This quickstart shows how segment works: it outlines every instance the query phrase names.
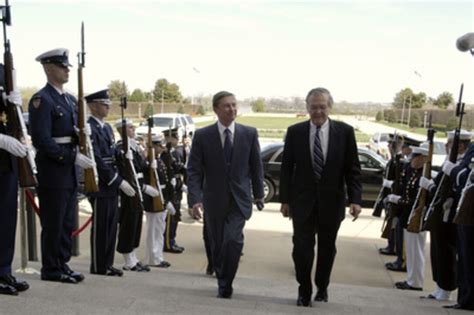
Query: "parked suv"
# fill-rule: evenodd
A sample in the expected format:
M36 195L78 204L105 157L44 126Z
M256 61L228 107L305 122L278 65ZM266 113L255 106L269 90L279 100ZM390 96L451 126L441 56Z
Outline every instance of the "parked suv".
M154 135L164 131L164 130L178 128L178 133L180 140L185 133L190 137L192 137L195 131L195 125L192 119L189 115L185 114L173 113L165 113L161 114L156 114L152 116L154 121L154 126L152 130L152 134ZM145 138L148 134L148 121L144 119L136 130L136 135L140 137Z
M382 133L376 132L378 133L374 133L374 134L370 140L368 145L369 149L375 152L381 156L385 159L389 159L390 155L388 147L389 133Z

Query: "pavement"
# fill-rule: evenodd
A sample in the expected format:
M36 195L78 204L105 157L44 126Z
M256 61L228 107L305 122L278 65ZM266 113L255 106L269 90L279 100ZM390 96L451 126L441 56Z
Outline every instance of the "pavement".
M88 273L90 261L89 237L90 229L86 229L80 236L80 256L74 257L70 263L72 268L85 274L87 280L77 285L41 281L38 274L22 274L32 287L16 297L0 295L0 314L404 314L467 314L468 312L442 309L441 305L454 303L423 300L418 297L428 294L434 287L428 262L425 273L424 292L404 291L394 289L394 283L405 279L406 274L386 271L384 262L391 261L394 257L378 255L377 248L385 246L385 241L379 238L382 219L371 216L372 209L364 209L358 220L353 223L349 217L343 221L337 243L338 251L329 289L329 303L315 303L312 308L300 308L295 305L297 290L291 254L291 221L282 217L279 212L279 204L269 203L262 212L256 211L246 225L244 252L234 284L234 294L231 300L216 299L217 289L216 279L205 275L206 261L202 239L202 222L192 220L185 212L178 230L178 243L186 248L183 254L165 254L165 259L173 265L168 269L153 269L148 273L126 272L123 278L92 275ZM81 201L81 223L90 215L90 207L86 201ZM20 249L18 240L14 268L20 268ZM27 268L40 270L40 262L29 262ZM121 267L123 263L122 255L116 254L116 266ZM143 251L140 247L138 254L143 258ZM429 257L429 247L427 243L427 257Z

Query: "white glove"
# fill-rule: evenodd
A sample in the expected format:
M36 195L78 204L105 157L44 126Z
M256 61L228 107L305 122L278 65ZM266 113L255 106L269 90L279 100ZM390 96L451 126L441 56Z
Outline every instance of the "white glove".
M87 169L95 167L96 165L94 161L83 154L79 152L78 152L76 156L75 163L77 165L84 169Z
M392 188L392 186L394 182L395 181L391 180L383 179L383 184L381 185L385 188L389 188L388 189Z
M420 178L419 185L419 186L426 190L430 190L434 187L435 183L434 183L433 179L429 179L423 176Z
M166 206L166 209L169 211L170 215L175 215L176 213L176 211L172 203L170 202L168 202Z
M90 137L92 133L91 128L89 123L85 123L85 127L84 130L85 134L89 136Z
M170 184L174 187L175 187L177 183L176 178L173 177L170 181Z
M11 91L7 96L6 93L3 93L2 96L5 102L6 99L10 103L20 106L22 105L22 101L21 94L18 90L13 90L15 91Z
M456 165L448 160L444 162L442 166L442 170L446 175L450 176L450 174L452 170Z
M389 194L387 197L387 199L390 203L397 204L398 204L398 203L401 198L401 196L393 194Z
M183 192L187 194L188 193L188 189L187 185L183 184L181 190Z
M143 192L149 196L152 197L156 197L160 196L160 194L158 190L153 187L149 185L144 185L143 188Z
M19 141L13 137L4 134L0 134L0 149L3 149L7 151L13 155L17 157L25 157L27 154L27 147Z
M131 197L135 196L136 193L132 186L125 180L122 180L122 181L119 187L122 192L129 197Z
M130 160L133 160L133 154L131 149L129 149L125 155L126 158Z
M150 166L152 169L157 169L157 163L156 159L154 160L153 160Z

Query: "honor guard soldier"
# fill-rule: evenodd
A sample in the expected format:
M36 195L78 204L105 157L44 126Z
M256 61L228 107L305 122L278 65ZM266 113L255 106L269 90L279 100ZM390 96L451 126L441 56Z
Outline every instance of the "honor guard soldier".
M14 255L16 229L17 221L18 176L15 170L16 157L26 157L28 148L16 139L6 134L5 113L6 109L3 97L0 100L0 184L2 188L2 192L0 195L0 294L17 295L18 292L27 290L29 286L27 282L17 279L13 276L11 267ZM8 97L9 101L14 104L21 104L21 95L17 92L12 92ZM4 78L0 78L3 87Z
M173 189L170 185L170 181L166 170L166 166L160 157L161 153L166 150L165 145L165 141L163 135L160 133L152 136L152 143L155 154L155 162L148 166L149 167L155 169L160 187L161 191L161 201L164 206L163 211L156 212L153 206L153 198L146 195L144 197L144 204L146 219L146 232L145 255L144 263L152 267L167 268L171 265L170 263L164 260L163 253L164 235L167 215L168 211L172 214L174 214L175 210L172 203Z
M47 78L46 86L33 95L29 103L29 113L30 127L33 144L37 151L36 155L38 186L37 191L39 200L41 227L42 225L41 239L42 263L41 280L58 281L68 283L76 283L82 281L85 277L80 273L72 271L67 264L71 256L72 234L76 219L77 203L77 180L76 165L86 169L94 167L95 163L77 150L77 101L72 95L64 91L63 86L69 79L69 69L68 50L63 48L52 50L42 54L35 59L42 64Z
M451 293L457 288L457 277L458 273L457 266L457 228L453 221L457 206L457 202L454 202L455 195L455 191L452 189L447 199L443 201L443 211L436 211L432 217L430 228L430 249L431 265L433 280L436 284L436 289L425 298L449 301ZM431 199L434 197L438 186L444 173L440 171L434 180L423 177L420 180L420 186L429 191ZM457 161L460 162L463 158L471 140L471 133L461 129L459 136L459 141ZM447 157L449 155L453 141L455 132L449 131L446 146Z
M133 189L130 184L121 177L118 173L115 159L116 153L115 141L112 127L107 123L103 121L108 115L110 109L111 103L107 89L86 96L85 99L89 107L91 115L88 120L91 131L91 138L99 179L99 191L89 195L89 200L93 209L91 233L91 261L90 272L94 274L113 276L123 276L123 271L113 267L117 233L118 203L119 188L125 193L129 192L134 193Z
M424 247L426 240L426 232L412 233L406 230L410 213L418 195L419 185L419 180L422 175L423 167L428 155L428 149L417 147L412 147L411 159L402 177L402 195L397 195L391 194L387 196L389 202L400 205L401 210L400 223L404 229L404 242L406 250L406 258L407 280L395 284L396 288L407 290L416 290L421 291L423 286L424 274Z
M142 264L138 259L136 255L136 250L139 246L140 241L143 217L143 204L140 205L139 209L135 208L130 200L137 197L131 196L122 190L120 195L119 220L119 227L117 251L123 255L125 263L123 269L127 271L150 271L149 266ZM147 167L147 163L143 151L135 139L135 128L131 119L126 119L126 133L128 138L129 150L123 149L123 141L118 141L117 146L119 163L124 163L126 159L133 162L135 173L135 185L140 190L135 192L141 197L143 193L155 198L159 195L159 191L149 185L145 185L143 172ZM120 118L115 125L120 135L122 135L122 121ZM130 155L126 157L124 152L126 152ZM143 202L143 197L140 201Z
M176 210L175 214L168 213L165 233L164 252L181 253L184 251L184 247L180 246L176 243L176 238L178 223L181 219L181 210L180 212L183 189L183 178L186 171L186 168L183 161L183 151L178 147L179 137L177 128L169 129L163 131L167 144L166 143L167 151L162 154L161 157L167 167L167 171L173 188L173 194L172 201L173 205Z

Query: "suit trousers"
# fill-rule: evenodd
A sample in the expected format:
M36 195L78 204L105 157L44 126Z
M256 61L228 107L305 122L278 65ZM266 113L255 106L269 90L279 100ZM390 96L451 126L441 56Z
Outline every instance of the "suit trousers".
M204 211L207 232L211 249L213 266L217 276L219 293L225 295L232 294L232 284L236 274L243 247L244 238L243 231L246 219L234 200L231 196L231 201L229 206L229 210L225 216L216 216Z
M118 210L118 196L103 197L89 198L93 211L91 233L91 260L90 273L105 274L108 268L113 266L117 232Z
M296 274L296 278L299 284L298 294L304 298L310 299L312 294L312 287L311 274L313 266L315 253L316 235L317 233L317 257L316 264L315 283L318 290L326 290L330 281L330 277L336 254L336 241L338 230L340 226L340 221L328 223L323 223L319 218L319 213L320 209L316 203L309 217L303 217L293 216L293 250L292 255L295 267Z
M407 282L410 286L415 287L422 288L424 283L425 255L426 232L412 233L404 229L404 235L406 251Z
M458 235L458 292L457 303L465 309L474 310L474 253L473 249L474 245L474 226L462 225L457 225Z
M167 214L167 210L160 212L145 212L146 218L146 231L145 252L145 256L144 263L148 265L157 265L164 261L163 252L164 236L163 238L165 227Z
M0 194L0 277L11 273L11 265L14 257L15 239L17 220L17 205L18 183L17 177L13 171L7 172L0 172L0 182L2 191Z
M72 233L76 222L77 200L77 192L76 188L70 188L62 189L38 187L37 190L39 199L40 215L39 213L42 228L41 235L41 247L42 265L41 274L46 277L56 277L64 273L65 264L70 260L72 245Z
M430 232L430 250L432 273L433 279L440 288L446 291L454 291L457 287L457 253L456 244L457 234L456 225L453 223L440 222L437 222L435 227Z
M214 269L212 261L212 255L210 243L209 238L207 231L207 226L205 218L203 220L203 241L204 243L207 260L207 268L211 270L215 270Z

